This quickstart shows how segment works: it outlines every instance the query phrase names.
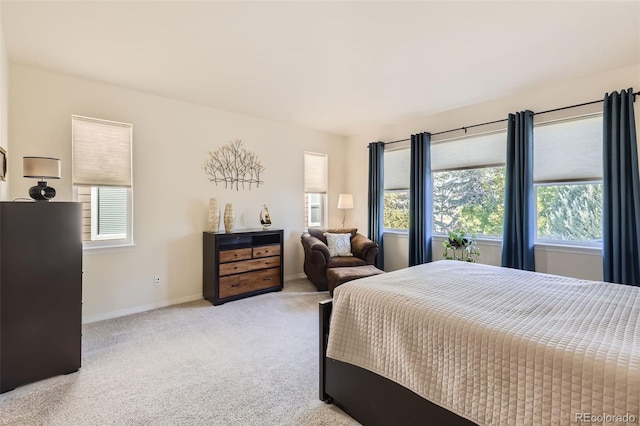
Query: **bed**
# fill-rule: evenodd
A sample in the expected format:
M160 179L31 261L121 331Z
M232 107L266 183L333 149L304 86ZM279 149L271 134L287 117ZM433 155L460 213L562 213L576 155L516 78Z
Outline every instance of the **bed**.
M343 284L336 289L333 300L320 303L320 399L336 404L364 425L436 424L461 425L561 425L586 423L637 424L640 416L640 288L455 261L438 261Z

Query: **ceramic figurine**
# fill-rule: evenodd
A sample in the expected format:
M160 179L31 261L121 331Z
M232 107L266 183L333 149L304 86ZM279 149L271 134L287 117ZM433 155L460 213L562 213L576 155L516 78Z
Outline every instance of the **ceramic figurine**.
M272 225L270 217L269 212L266 205L263 205L263 209L261 211L259 216L260 222L263 227L263 229L267 229Z

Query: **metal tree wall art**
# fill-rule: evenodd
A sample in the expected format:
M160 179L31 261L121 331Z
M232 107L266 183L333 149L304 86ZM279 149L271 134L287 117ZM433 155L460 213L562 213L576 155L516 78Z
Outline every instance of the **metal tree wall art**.
M254 183L257 187L264 182L259 178L265 168L255 154L242 147L242 141L238 139L212 152L209 152L209 158L206 162L204 168L209 180L217 185L223 181L226 188L239 190L240 188L245 189L247 184L249 190Z

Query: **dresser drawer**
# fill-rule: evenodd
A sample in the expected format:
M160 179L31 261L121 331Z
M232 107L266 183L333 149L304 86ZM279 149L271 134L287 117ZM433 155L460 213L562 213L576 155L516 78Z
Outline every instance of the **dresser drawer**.
M280 286L280 268L274 268L230 276L220 278L219 285L219 298L225 298L264 289Z
M267 257L263 258L220 264L219 275L222 276L252 271L260 269L270 268L280 266L281 262L280 257Z
M256 247L253 248L253 258L257 258L273 256L280 256L280 245L278 244L276 245L272 245Z
M252 248L241 248L243 249L225 250L221 250L219 255L219 259L220 263L224 263L229 262L240 260L251 259L252 257Z

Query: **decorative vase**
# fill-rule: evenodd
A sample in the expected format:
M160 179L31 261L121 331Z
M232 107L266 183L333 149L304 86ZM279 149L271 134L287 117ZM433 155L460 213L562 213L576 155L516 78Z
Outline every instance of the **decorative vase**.
M224 214L224 222L225 232L229 233L233 231L234 227L234 217L233 208L231 203L227 203L225 207Z
M220 214L216 198L210 198L209 205L209 217L208 215L209 232L219 232Z

